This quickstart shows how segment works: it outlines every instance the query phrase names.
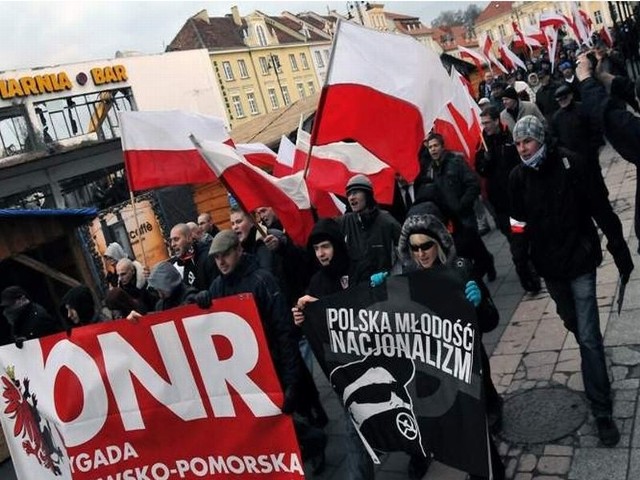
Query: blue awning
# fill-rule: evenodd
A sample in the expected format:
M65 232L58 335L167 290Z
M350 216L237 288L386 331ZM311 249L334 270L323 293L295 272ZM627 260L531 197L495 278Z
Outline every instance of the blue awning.
M59 209L0 209L0 218L13 218L36 217L70 217L90 219L96 216L98 212L97 208L94 207L90 208L81 208Z

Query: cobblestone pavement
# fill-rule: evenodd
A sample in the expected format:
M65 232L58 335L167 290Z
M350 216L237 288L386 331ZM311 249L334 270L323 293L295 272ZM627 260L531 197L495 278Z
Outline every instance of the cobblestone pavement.
M584 414L584 421L565 435L549 443L513 442L507 440L510 424L505 417L505 432L498 437L498 446L510 480L640 480L640 429L635 428L640 412L637 401L640 388L640 324L640 260L637 253L638 243L633 234L633 212L636 170L607 146L601 153L601 163L612 203L622 222L636 266L626 291L626 296L621 316L614 307L618 286L618 273L611 257L606 251L603 263L598 272L598 302L607 358L614 394L614 415L621 432L621 441L615 448L605 448L599 445L593 421L589 414ZM502 235L494 230L484 238L495 259L498 278L489 285L501 315L500 325L483 339L491 359L493 381L508 405L512 399L527 392L542 392L518 412L522 416L528 416L527 407L532 415L543 407L548 407L545 389L552 388L577 392L578 398L585 406L578 348L572 335L568 335L555 312L555 307L545 290L536 296L524 295L512 265L508 245ZM346 477L344 428L340 404L317 367L315 375L331 421L326 430L330 438L327 450L327 467L321 476L308 474L306 478L341 480ZM393 454L382 458L382 464L377 467L376 480L406 480L408 457L403 454ZM434 462L424 478L431 480L465 480L467 474ZM8 461L0 465L0 480L15 480L12 464ZM517 432L520 437L527 438L527 433ZM560 423L568 423L568 419L561 419Z

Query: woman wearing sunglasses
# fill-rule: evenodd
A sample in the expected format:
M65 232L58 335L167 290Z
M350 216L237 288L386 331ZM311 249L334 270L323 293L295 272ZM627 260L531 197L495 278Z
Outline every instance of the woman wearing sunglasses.
M433 214L410 215L403 224L399 241L398 251L401 264L394 269L397 274L436 267L453 268L463 277L466 298L475 306L480 332L487 332L494 329L498 322L499 315L488 290L480 278L470 278L472 269L469 261L457 257L452 237L442 222ZM502 401L491 380L488 357L482 345L481 352L482 366L488 422L490 427L495 430L500 427ZM504 467L492 440L490 444L493 478L498 480L505 479ZM374 274L371 279L372 286L378 286L387 274ZM471 475L471 479L479 478Z

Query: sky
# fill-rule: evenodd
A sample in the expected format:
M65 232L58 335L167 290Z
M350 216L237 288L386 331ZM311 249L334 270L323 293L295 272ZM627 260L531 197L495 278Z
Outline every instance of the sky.
M146 54L162 52L171 41L189 17L206 8L210 16L223 16L228 13L233 5L237 5L241 15L246 15L257 9L269 15L278 15L285 10L295 13L311 10L326 15L327 7L346 15L347 2L341 1L209 1L196 2L175 0L171 1L12 1L0 0L3 21L0 30L0 71L28 69L35 67L113 58L117 51L135 51ZM426 26L443 11L465 9L471 2L449 1L383 1L386 11L419 16ZM479 2L481 7L487 2Z

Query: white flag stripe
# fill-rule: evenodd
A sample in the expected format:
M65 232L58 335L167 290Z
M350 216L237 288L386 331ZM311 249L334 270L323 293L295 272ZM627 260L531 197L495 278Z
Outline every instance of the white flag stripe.
M174 111L128 111L119 113L123 150L158 150L163 151L194 150L193 144L189 138L190 133L201 139L223 142L230 139L225 127L225 121L221 118L176 110Z
M437 113L430 110L435 97L446 103L449 97L448 75L436 53L409 36L402 34L383 33L341 20L334 50L331 70L327 79L327 85L347 84L357 84L367 86L380 92L384 92L415 105L422 114L425 131L429 130Z
M218 177L222 177L226 170L238 165L242 165L264 178L264 180L276 186L290 197L295 202L299 209L310 209L309 194L303 176L303 172L297 172L297 173L286 177L276 178L270 175L261 169L252 165L239 155L233 147L220 142L203 141L198 139L202 147L201 153L206 162L213 170Z

